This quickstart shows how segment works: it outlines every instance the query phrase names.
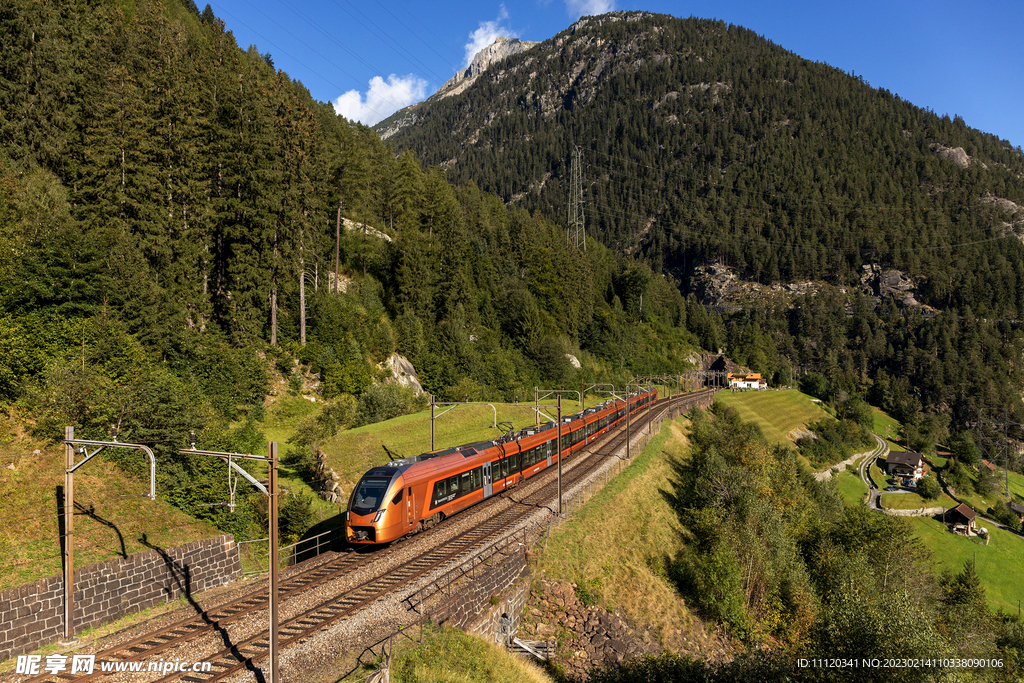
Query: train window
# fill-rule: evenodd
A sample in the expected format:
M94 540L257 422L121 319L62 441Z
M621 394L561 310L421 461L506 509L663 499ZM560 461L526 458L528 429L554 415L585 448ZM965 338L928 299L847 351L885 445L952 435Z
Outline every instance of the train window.
M472 477L471 478L473 486L473 490L478 490L476 489L482 488L483 483L482 476L482 468L475 468L471 473Z
M404 489L400 490L399 490L398 494L392 499L392 504L397 504L402 501L404 492Z
M458 495L460 493L459 486L459 479L458 475L454 475L448 479L448 484L449 494L453 493Z
M474 490L473 482L471 480L471 472L466 472L461 475L461 492L464 493Z
M390 478L384 477L371 477L367 476L361 479L356 489L352 504L352 511L357 514L364 515L378 510L385 501L384 497L390 482Z

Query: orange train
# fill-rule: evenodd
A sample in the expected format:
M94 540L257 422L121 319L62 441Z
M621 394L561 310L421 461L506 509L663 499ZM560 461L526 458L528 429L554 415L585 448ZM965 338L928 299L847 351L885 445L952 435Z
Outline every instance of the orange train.
M497 441L483 441L393 461L365 472L352 494L345 517L346 537L350 543L373 544L386 543L431 527L450 515L503 491L557 463L558 456L556 423L550 422L539 427L525 429L508 435ZM626 400L611 400L562 419L562 454L568 455L626 418ZM658 398L655 391L645 391L628 396L628 401L634 414Z

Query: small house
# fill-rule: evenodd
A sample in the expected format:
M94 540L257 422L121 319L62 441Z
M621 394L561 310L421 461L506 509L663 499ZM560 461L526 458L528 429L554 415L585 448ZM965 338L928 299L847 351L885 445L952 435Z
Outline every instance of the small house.
M1008 505L1009 509L1020 519L1021 523L1024 523L1024 505L1016 502L1009 502Z
M886 459L886 469L887 473L899 480L902 485L914 485L924 474L924 462L921 454L911 451L890 451Z
M730 373L727 375L729 388L733 390L763 390L767 388L767 381L762 377L760 373L750 373L744 374Z
M961 503L958 507L952 508L944 513L944 521L950 527L953 532L967 536L971 535L975 530L977 513L965 503Z

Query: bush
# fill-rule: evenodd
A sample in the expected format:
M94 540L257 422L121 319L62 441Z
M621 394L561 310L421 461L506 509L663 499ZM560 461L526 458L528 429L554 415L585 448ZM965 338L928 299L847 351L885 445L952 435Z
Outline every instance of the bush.
M318 414L303 421L297 429L295 434L289 439L288 443L301 447L311 446L333 437L343 428L347 427L355 420L357 407L356 400L351 395L343 394L331 403L327 404Z
M917 486L917 491L922 498L929 501L938 499L942 493L941 486L935 477L928 476L920 480Z
M289 543L296 541L314 524L314 518L313 499L307 494L293 492L284 499L279 512L278 527L284 542Z
M1019 516L1010 509L1008 504L1004 501L1000 500L992 507L992 516L1000 523L1016 532L1020 532L1022 527Z
M599 599L599 592L603 585L603 580L599 577L589 581L577 580L574 591L578 599L586 606L592 606L598 603Z
M427 405L427 398L422 395L417 395L413 389L390 383L372 385L359 397L354 426L360 426L382 421L421 410Z

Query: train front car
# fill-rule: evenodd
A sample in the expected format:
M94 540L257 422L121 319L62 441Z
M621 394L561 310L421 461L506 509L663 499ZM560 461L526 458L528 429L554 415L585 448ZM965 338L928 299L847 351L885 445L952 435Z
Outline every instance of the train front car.
M345 517L346 539L349 543L362 544L378 544L391 542L409 531L411 514L406 502L403 472L405 468L390 466L381 466L369 470L361 479L353 491Z

